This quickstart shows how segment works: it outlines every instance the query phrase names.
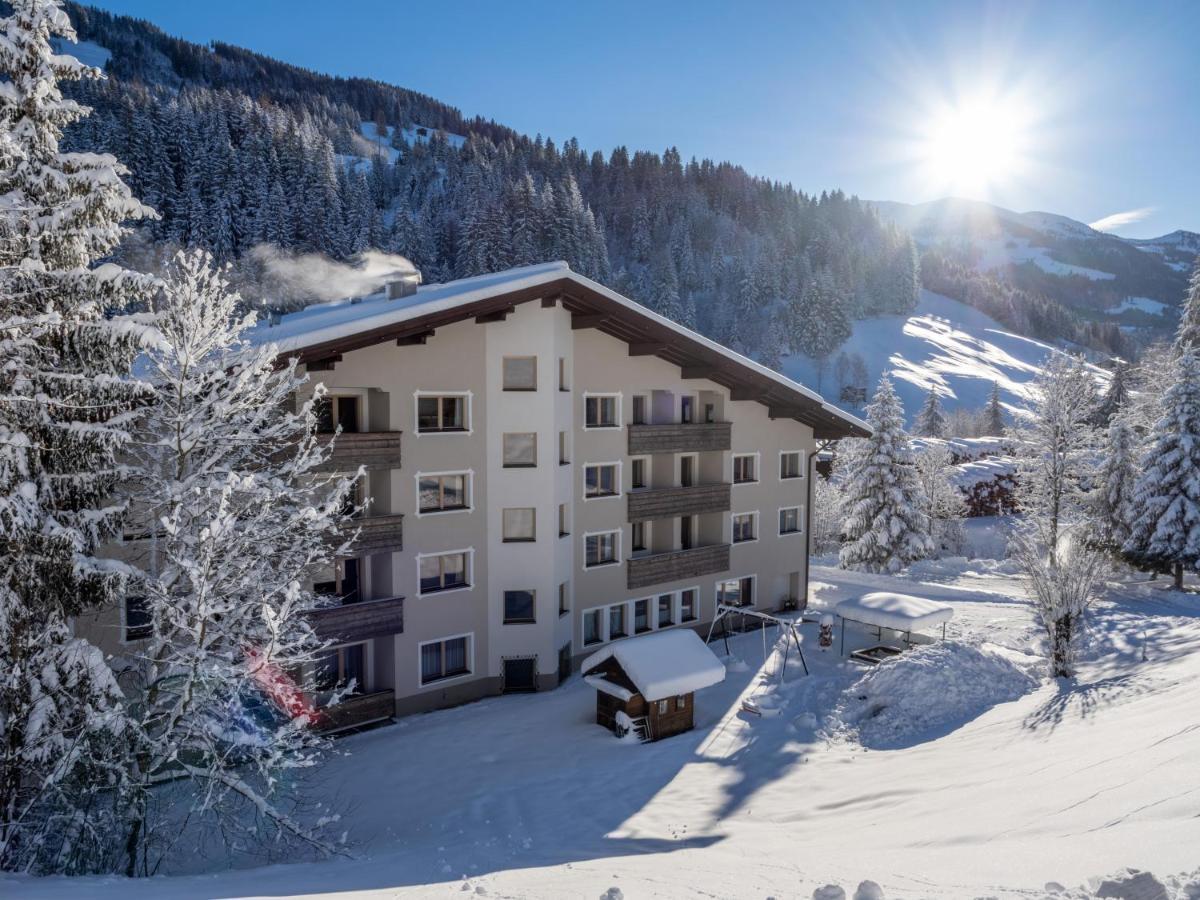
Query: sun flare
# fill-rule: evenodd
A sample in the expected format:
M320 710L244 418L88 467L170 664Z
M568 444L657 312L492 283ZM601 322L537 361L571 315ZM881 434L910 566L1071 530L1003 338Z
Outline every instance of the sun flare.
M985 194L1019 176L1025 168L1030 136L1029 115L1021 105L1010 99L982 97L946 104L931 115L918 152L930 182L956 194L967 195Z

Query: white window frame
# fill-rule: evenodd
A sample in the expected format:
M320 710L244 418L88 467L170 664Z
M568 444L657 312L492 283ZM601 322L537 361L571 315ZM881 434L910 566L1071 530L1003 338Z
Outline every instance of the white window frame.
M629 491L633 491L650 490L651 472L651 457L648 455L639 455L630 457L630 484ZM646 485L640 488L635 488L632 483L633 471L633 463L640 461L644 463L644 470L646 478Z
M417 644L416 662L417 686L418 690L436 689L447 683L471 677L475 674L475 649L474 632L468 632L440 637L421 642ZM425 684L422 678L422 647L432 644L443 643L459 638L466 638L467 647L466 656L468 663L468 670L461 674L440 678Z
M722 584L732 581L740 581L747 578L751 579L752 583L752 602L748 607L753 608L757 605L758 599L757 573L748 573L742 575L732 576L719 579L714 582L714 600L716 604L721 602L720 587Z
M730 454L729 481L734 488L745 485L759 484L762 480L761 459L761 452L756 451L752 452L738 452ZM745 457L753 457L755 461L754 472L755 470L755 479L751 481L739 482L734 480L735 465L734 460Z
M779 537L787 537L803 535L805 531L805 511L803 505L792 505L778 508L776 517L777 531ZM779 516L782 512L793 509L797 511L798 530L786 532L779 531L780 523Z
M655 554L652 548L653 532L653 525L652 520L642 520L639 522L629 522L631 538L630 558L642 558ZM635 525L641 525L645 538L645 547L640 550L634 549L632 545L633 529Z
M623 396L622 392L604 391L584 391L582 395L583 405L582 428L586 431L621 431L625 426L623 415ZM616 398L616 425L587 425L587 400L594 397L601 398Z
M649 419L653 418L653 409L652 404L653 394L646 392L639 391L631 393L631 418L633 414L633 399L638 397L642 398L644 411L646 415L646 421L639 423L633 423L632 420L630 424L650 424Z
M761 536L761 519L759 510L748 510L746 511L730 513L731 535L730 542L732 546L741 546L747 544L757 543ZM748 540L738 541L734 541L734 524L736 519L742 516L751 516L752 518L754 537Z
M469 513L475 511L473 494L474 476L473 469L434 472L419 472L414 475L415 495L415 514L418 518L432 516L441 516L459 513ZM441 477L461 475L466 477L466 495L467 505L461 508L421 511L420 480L424 477Z
M365 675L369 675L374 672L375 659L374 654L374 642L371 638L337 643L324 648L315 656L319 657L326 653L333 652L356 646L364 646L364 665ZM360 688L364 694L374 690L374 686L369 687L364 683ZM324 695L325 691L315 691L319 695Z
M616 640L626 639L635 635L632 629L632 601L621 601L621 602L609 604L600 608L604 610L602 617L603 626L602 631L602 642L606 643ZM611 631L611 625L610 610L620 607L624 609L624 622L626 629L625 635L614 637Z
M628 601L629 607L629 618L630 636L635 637L642 634L650 633L656 630L657 612L657 599L659 594L633 598ZM647 616L648 628L644 631L638 631L636 627L636 604L640 602L647 602Z
M462 548L416 554L416 577L417 586L416 596L421 597L437 597L454 593L474 590L475 586L474 571L474 547ZM466 584L458 587L446 588L426 592L421 589L420 565L422 560L432 557L438 557L458 554L465 554Z
M803 480L806 476L806 452L801 449L796 449L792 450L779 450L779 462L776 473L780 481L786 481ZM799 457L799 474L796 476L783 477L779 474L782 470L782 460L784 455L797 454Z
M623 561L623 528L616 528L587 532L582 535L583 546L581 555L583 571L590 572L620 566ZM612 561L589 566L587 562L587 538L594 536L606 535L613 534L618 535L615 543L616 559Z
M416 390L413 394L413 426L414 434L418 437L452 436L469 435L473 434L473 392L468 390ZM440 431L422 432L419 426L419 402L421 398L430 396L450 396L466 398L465 430L459 431Z
M702 598L701 586L697 585L681 588L676 591L676 614L675 619L677 625L687 625L703 621L701 606ZM695 600L695 617L685 622L682 618L682 596L684 592L689 590L694 592Z
M608 605L587 608L581 611L580 618L580 629L579 638L581 647L595 647L608 642L607 635L608 630L607 613ZM598 630L598 640L591 642L586 641L584 623L587 615L599 612L600 616L600 626Z
M679 424L687 424L683 417L683 408L685 398L690 398L692 402L692 419L690 424L702 424L702 413L700 402L699 392L693 391L683 391L678 394L677 416Z
M586 462L579 468L582 474L580 496L584 502L620 499L625 492L623 481L623 463L619 460L614 461ZM611 466L616 468L614 482L616 493L597 496L587 496L587 469L594 467L606 467Z
M329 400L341 397L354 397L360 402L358 407L360 431L354 433L362 433L370 430L368 419L368 397L369 393L368 388L332 387L321 382L322 386L326 388L324 399ZM314 395L310 394L307 399L312 400ZM336 430L337 425L335 417L334 425Z

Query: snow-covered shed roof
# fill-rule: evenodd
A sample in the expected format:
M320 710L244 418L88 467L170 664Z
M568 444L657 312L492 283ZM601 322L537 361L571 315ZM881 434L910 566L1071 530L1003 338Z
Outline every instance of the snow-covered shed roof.
M572 271L565 262L551 262L420 287L410 296L389 299L385 290L364 298L315 305L283 316L277 324L262 322L248 333L254 343L273 343L283 355L295 356L312 368L327 368L340 360L343 353L392 340L424 341L439 327L473 317L482 322L502 317L519 304L541 299L544 304L559 303L573 315L573 328L595 327L630 344L629 355L655 355L681 367L686 377L708 378L729 388L733 400L752 400L767 405L773 417L795 419L813 427L817 439L869 435L869 425L826 402L816 392L650 310L604 286Z
M953 619L953 608L945 604L911 595L888 592L872 592L855 599L848 599L838 603L834 610L838 615L855 621L903 632L915 632Z
M720 682L725 678L725 667L695 632L687 629L676 629L613 642L589 656L582 664L581 671L585 676L611 659L615 660L644 697L651 702L670 697L690 693Z

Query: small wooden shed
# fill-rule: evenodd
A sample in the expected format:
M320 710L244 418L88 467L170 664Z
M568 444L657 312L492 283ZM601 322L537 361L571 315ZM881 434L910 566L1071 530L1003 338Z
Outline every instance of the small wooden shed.
M645 740L653 741L690 730L694 725L694 692L723 681L726 668L695 632L687 629L676 629L614 642L586 658L580 670L586 682L597 689L597 722L620 735L631 728Z

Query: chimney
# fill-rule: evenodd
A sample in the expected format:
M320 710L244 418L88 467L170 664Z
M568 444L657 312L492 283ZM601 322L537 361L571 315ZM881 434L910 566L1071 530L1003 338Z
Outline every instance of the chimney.
M410 272L398 272L387 281L386 288L387 299L392 300L411 296L415 293L422 280L421 274L416 271Z

